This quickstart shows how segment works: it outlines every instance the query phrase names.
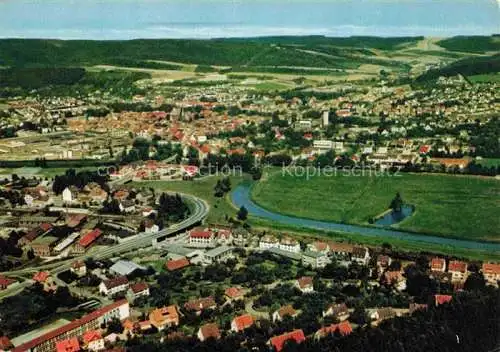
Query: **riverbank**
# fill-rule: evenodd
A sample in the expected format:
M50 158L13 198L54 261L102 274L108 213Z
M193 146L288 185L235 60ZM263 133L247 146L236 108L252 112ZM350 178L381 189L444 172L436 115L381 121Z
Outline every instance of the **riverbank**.
M231 193L231 200L235 207L245 206L252 217L252 222L257 219L254 225L258 225L259 221L263 221L272 224L272 228L278 228L282 227L321 232L329 234L340 238L363 242L370 242L376 244L380 244L384 242L398 244L405 243L407 248L432 251L433 249L445 253L454 255L456 253L467 254L468 250L476 252L476 257L491 258L500 256L500 243L496 243L440 237L436 236L410 233L390 229L352 225L293 217L272 212L257 205L251 199L250 193L251 189L249 184L241 184Z

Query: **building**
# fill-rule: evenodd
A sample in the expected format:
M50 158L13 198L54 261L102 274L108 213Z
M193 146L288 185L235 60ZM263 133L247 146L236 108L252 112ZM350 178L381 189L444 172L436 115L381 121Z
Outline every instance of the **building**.
M354 250L354 246L352 244L340 242L333 242L329 243L330 252L335 255L338 256L346 257L351 255L352 254Z
M11 350L14 352L52 352L56 351L56 343L65 340L75 337L80 338L88 331L99 329L101 325L106 323L113 319L123 320L129 317L130 313L129 303L125 300L121 300L113 303L107 306L103 307L67 324L20 345Z
M327 243L325 242L319 241L315 241L307 246L309 251L318 252L322 253L327 254L329 253L330 249Z
M203 254L203 263L207 265L209 265L215 263L221 263L226 261L231 258L233 258L233 252L234 248L223 245L219 247L209 250Z
M105 348L104 340L100 332L96 330L91 330L93 331L88 331L84 333L82 338L83 344L88 351L90 351L94 352L104 350Z
M189 301L184 304L184 307L186 310L196 312L199 316L203 310L210 309L215 309L217 306L215 300L210 296L208 297L202 298Z
M40 271L40 272L35 273L32 279L37 282L42 284L46 282L46 281L49 277L50 276L49 272L44 271Z
M34 241L37 237L41 235L45 235L52 231L53 226L51 224L47 223L43 223L36 227L37 228L32 229L18 241L18 245L22 247L27 245Z
M189 234L188 245L194 247L211 247L215 246L216 240L214 232L210 230L201 229L197 228L190 231Z
M467 264L466 262L458 261L450 261L448 265L448 272L452 274L452 281L455 282L463 282L466 280L468 272L467 268Z
M382 269L386 269L387 268L391 265L392 261L391 257L387 255L379 255L377 258L377 266Z
M296 280L295 285L302 293L310 293L314 292L313 279L313 278L308 276L304 276Z
M179 326L179 316L178 309L176 305L172 305L166 307L154 309L149 315L149 320L154 327L161 331L168 327L175 326Z
M384 274L383 279L383 283L389 286L393 286L396 290L401 291L405 290L406 288L406 279L400 271L386 271Z
M99 286L99 292L104 295L108 296L112 296L118 293L127 291L129 287L129 283L127 278L124 276L120 276L115 278L107 280L101 282Z
M217 324L213 323L209 323L204 325L199 328L197 335L198 339L203 342L204 341L210 338L216 339L220 339L221 335Z
M4 290L8 288L10 286L17 282L16 280L8 278L0 274L0 290Z
M248 314L245 314L234 318L231 323L231 330L235 332L239 332L244 330L248 328L254 324L254 321L252 316Z
M75 337L72 338L60 341L56 343L56 351L59 352L79 352L80 350L80 345L78 339Z
M304 266L308 266L314 269L323 268L328 264L331 263L331 259L324 252L314 251L305 251L302 255L302 263Z
M297 240L291 238L285 237L283 238L282 238L279 244L279 249L290 252L295 253L300 253L301 249L300 244Z
M435 305L438 306L447 303L451 302L451 301L453 297L450 295L440 295L438 294L434 296L435 298Z
M165 265L168 271L172 271L179 270L186 267L190 265L190 264L189 260L185 257L182 257L182 258L175 260L168 260Z
M259 242L259 248L263 250L266 250L271 248L275 248L279 247L279 243L278 239L273 236L267 235L266 235L262 237Z
M325 151L332 150L333 148L333 142L329 140L314 140L313 143L313 148L318 150L321 151Z
M341 336L346 336L352 333L353 331L351 324L347 321L343 321L343 322L337 324L333 324L329 326L319 329L315 334L315 338L323 338L329 335L334 334L338 332Z
M150 292L148 284L144 282L141 282L130 285L130 286L127 293L127 298L132 302L136 299L142 297L146 297L150 295Z
M56 237L48 236L44 236L36 239L30 244L30 246L36 256L41 257L49 257L52 255L53 249L59 239Z
M409 306L409 313L410 315L418 311L424 311L428 309L428 305L426 304L410 303Z
M322 115L322 127L327 127L329 124L329 111L324 111Z
M280 321L286 316L294 317L298 314L294 308L290 305L287 305L282 307L273 313L272 318L273 322Z
M370 256L368 248L364 247L354 247L352 252L351 259L352 261L357 263L360 265L368 265L370 258Z
M430 264L431 270L431 271L444 272L446 271L446 260L442 258L438 258L436 257L432 259Z
M72 263L70 270L72 272L78 276L81 277L86 275L87 273L87 269L86 265L84 261L76 261Z
M347 306L344 302L340 304L335 304L331 305L322 313L323 317L330 316L334 317L335 318L340 321L346 320L349 316L350 314Z
M102 235L102 231L101 230L97 228L89 232L82 237L80 239L74 246L73 249L73 253L78 254L82 254L95 243L96 240Z
M284 346L287 341L291 340L295 341L295 343L299 344L305 341L305 336L303 330L299 329L298 329L291 332L286 333L278 336L272 337L268 342L269 345L273 347L276 352L281 352Z
M125 276L131 275L132 274L137 271L143 271L147 269L131 261L125 260L119 260L109 268L110 272L116 275Z
M244 292L242 289L235 287L230 287L225 290L225 297L230 300L234 301L235 300L240 300L244 298Z
M18 227L25 228L30 228L37 227L45 223L50 224L54 223L59 219L56 217L32 216L22 216L21 218L20 216L18 223Z
M69 187L67 187L63 190L62 195L62 199L64 204L70 204L76 201L76 196Z
M498 286L498 281L500 281L500 264L496 263L495 264L489 263L483 263L482 268L482 272L487 283L491 285Z
M396 312L393 308L389 307L384 307L386 308L381 308L377 309L370 314L370 318L378 323L382 321L396 317Z
M54 247L54 252L59 253L61 252L73 244L80 235L78 232L74 232Z

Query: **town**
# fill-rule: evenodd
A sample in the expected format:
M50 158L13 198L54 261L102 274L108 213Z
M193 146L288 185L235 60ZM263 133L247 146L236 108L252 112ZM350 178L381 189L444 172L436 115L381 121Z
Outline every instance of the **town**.
M278 40L265 49L280 60L257 66L200 61L181 62L154 57L154 43L141 43L153 52L147 61L100 61L83 69L72 65L0 68L0 351L24 352L136 351L434 351L443 340L447 351L477 350L477 341L483 341L485 352L498 347L500 260L498 201L500 186L499 56L494 49L481 52L453 49L453 40L470 43L467 39L392 38L397 44L386 43L390 38L372 38L351 47L303 44L302 39ZM0 40L7 65L18 49L10 40ZM346 61L340 68L326 61L314 64L313 58L330 58L334 54ZM313 62L309 68L299 64L300 55ZM314 175L297 174L298 168L316 170ZM299 61L285 61L285 51ZM498 38L489 37L498 49Z

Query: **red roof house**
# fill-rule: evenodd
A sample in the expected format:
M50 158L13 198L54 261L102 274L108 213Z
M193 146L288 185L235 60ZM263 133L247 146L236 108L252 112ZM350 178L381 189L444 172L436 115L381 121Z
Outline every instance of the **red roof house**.
M324 337L330 334L334 334L337 330L342 336L347 336L353 332L353 330L349 322L348 321L344 321L338 324L333 324L329 326L321 328L321 329L317 331L316 336L320 337Z
M452 296L448 295L435 295L435 302L436 306L441 305L447 303L448 303L452 300Z
M13 346L10 340L7 336L0 336L0 351L6 351L10 350Z
M451 272L458 272L463 273L467 272L467 264L466 262L458 261L450 261L448 267L448 271Z
M42 272L44 271L36 273L33 277L33 280L40 283L44 283L50 275L48 272Z
M83 247L85 248L92 244L94 241L102 235L102 231L101 230L96 228L85 235L80 239L78 244Z
M60 341L56 343L56 351L59 352L76 352L80 351L80 347L78 339L74 336L73 338Z
M12 284L16 282L16 280L8 278L2 275L0 275L0 290L4 290L5 289Z
M230 287L225 290L225 296L226 296L230 299L235 299L242 298L244 294L243 290L240 289L236 287Z
M185 258L183 258L176 260L170 260L166 262L166 266L167 270L172 271L178 270L188 266L190 265L190 263L188 259L184 257Z
M431 260L431 270L434 271L438 271L445 272L446 268L446 263L445 259L436 257Z
M200 328L198 332L198 337L200 341L204 341L209 338L219 339L221 336L218 326L214 323L210 323L202 326Z
M254 321L252 316L248 314L246 314L234 318L231 323L231 330L238 332L246 329L254 324Z
M280 352L283 348L286 342L290 340L293 340L297 343L301 343L305 341L305 337L304 332L300 329L298 329L291 332L286 333L278 336L272 337L268 342L272 345L276 352Z

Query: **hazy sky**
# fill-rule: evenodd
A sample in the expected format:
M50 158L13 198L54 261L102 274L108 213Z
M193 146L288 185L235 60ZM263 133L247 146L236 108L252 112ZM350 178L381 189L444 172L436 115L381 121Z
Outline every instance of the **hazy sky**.
M0 0L0 37L84 39L176 38L200 38L278 35L308 35L313 34L333 36L368 35L395 36L417 35L442 36L500 33L500 0L278 0L44 0Z

